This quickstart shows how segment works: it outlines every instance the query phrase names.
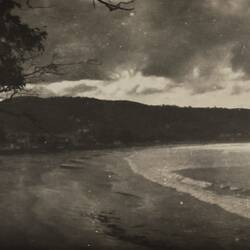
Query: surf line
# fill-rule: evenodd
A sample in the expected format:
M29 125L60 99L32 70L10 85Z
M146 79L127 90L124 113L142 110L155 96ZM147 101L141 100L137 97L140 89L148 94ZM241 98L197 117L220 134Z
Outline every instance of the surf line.
M137 165L132 159L133 155L125 158L125 159L130 167L134 173L138 174L149 180L162 185L163 186L175 189L176 191L188 194L197 199L204 202L214 205L216 205L228 212L232 213L245 218L250 219L250 199L246 198L242 198L225 195L219 195L208 190L205 190L202 186L198 185L194 185L190 183L182 182L181 179L182 179L179 175L171 173L170 171L161 171L162 175L157 175L157 170L155 176L150 170L150 174L147 173L147 169L145 167Z

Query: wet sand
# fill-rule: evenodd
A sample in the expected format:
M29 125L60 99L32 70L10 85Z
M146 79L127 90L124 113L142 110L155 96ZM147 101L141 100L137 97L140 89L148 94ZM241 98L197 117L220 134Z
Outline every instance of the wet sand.
M227 212L217 206L200 201L188 195L152 182L133 172L125 159L133 150L110 151L103 151L60 153L48 155L40 154L34 155L0 156L0 219L1 223L0 232L0 249L59 249L134 250L158 249L175 250L204 250L208 249L221 250L250 249L250 220Z

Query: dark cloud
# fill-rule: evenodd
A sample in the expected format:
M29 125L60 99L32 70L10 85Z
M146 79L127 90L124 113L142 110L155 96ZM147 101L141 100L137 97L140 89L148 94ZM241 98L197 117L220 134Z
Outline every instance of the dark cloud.
M151 88L147 88L143 90L139 93L142 95L150 95L160 93L162 93L162 90L161 89Z
M42 59L39 59L39 63L44 63L49 60L52 54L56 54L59 62L72 62L82 61L86 62L94 57L101 61L101 65L96 65L85 63L75 66L65 67L63 76L50 76L43 80L48 81L90 79L110 79L115 74L125 70L132 70L141 72L146 76L156 76L169 78L177 84L188 82L189 88L193 88L193 93L201 93L221 89L225 86L220 84L221 76L218 68L228 67L235 71L243 71L248 79L250 75L250 0L137 0L134 15L128 12L108 12L102 5L94 10L90 0L63 1L59 0L36 0L33 5L51 5L56 7L45 9L40 9L22 12L23 19L35 26L47 26L49 36L46 45L46 52ZM157 91L149 88L146 92ZM194 73L198 67L199 74Z
M244 92L245 92L245 89L238 85L235 85L232 89L231 94L234 95L239 95Z
M239 95L241 94L250 92L250 87L248 86L244 86L237 85L233 86L231 94L234 95Z
M97 87L95 86L91 86L84 84L80 84L78 85L73 87L69 87L64 89L65 94L69 96L76 96L77 94L81 94L92 91L97 90Z
M131 96L129 95L140 96L144 96L158 94L165 92L171 92L176 86L175 84L171 84L169 83L164 86L162 85L157 87L156 85L154 88L154 84L151 83L151 86L147 85L149 84L142 84L144 83L136 84L135 82L135 86L131 86L133 87L127 91L125 91L126 95ZM153 82L153 79L152 80Z
M142 89L139 88L141 88L140 85L137 85L135 86L130 90L125 93L128 95L151 95L161 93L165 90L165 88L163 89L156 88L150 87L146 87Z
M22 12L24 21L28 22L34 26L45 27L48 32L48 38L46 44L46 54L38 60L42 64L51 60L52 55L56 55L56 62L61 63L84 62L78 65L63 67L62 71L65 73L62 77L54 76L48 76L45 80L59 81L61 77L65 80L96 79L108 79L115 71L117 66L133 61L131 51L129 28L121 23L129 18L129 13L125 12L115 12L111 14L103 7L99 7L94 9L91 0L76 0L72 1L50 0L37 0L32 4L42 6L53 6L52 8L40 9L36 9ZM100 64L88 63L94 59L101 62Z
M155 4L153 12L154 14L150 21L152 28L151 32L154 34L154 39L148 41L147 48L153 48L148 50L149 58L148 64L143 70L145 74L150 75L166 76L174 79L178 81L186 80L186 76L196 67L200 67L203 72L203 76L210 76L212 72L220 59L230 54L232 49L239 43L244 43L250 38L249 25L250 18L242 13L231 13L228 11L222 11L225 7L222 3L228 1L216 1L221 3L219 6L214 6L212 0L208 1L191 0L189 1L183 0L173 1L168 0L164 1L155 1L159 4ZM235 62L237 68L242 68L241 59ZM238 54L236 50L232 59L233 61ZM225 46L229 49L224 50Z

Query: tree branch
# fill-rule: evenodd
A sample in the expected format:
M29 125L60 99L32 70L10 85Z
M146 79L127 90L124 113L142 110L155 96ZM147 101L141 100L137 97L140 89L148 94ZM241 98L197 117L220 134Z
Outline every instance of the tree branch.
M37 66L39 65L30 65L29 70L27 70L25 74L25 71L23 74L26 83L33 80L43 76L44 75L48 75L48 74L61 76L66 74L64 73L66 72L60 72L61 69L65 67L68 67L78 65L91 65L98 66L102 65L102 62L95 58L93 58L81 61L75 62L69 62L59 63L54 61L56 61L56 57L57 56L53 55L50 63L43 65Z
M131 11L135 9L133 7L129 7L129 5L133 4L135 1L136 0L121 1L117 3L113 3L109 1L105 0L92 0L92 2L95 9L96 7L96 2L98 2L106 7L111 11L120 10L127 11ZM25 3L29 10L30 9L43 9L55 7L56 6L34 6L31 4L31 0L26 0L26 2Z

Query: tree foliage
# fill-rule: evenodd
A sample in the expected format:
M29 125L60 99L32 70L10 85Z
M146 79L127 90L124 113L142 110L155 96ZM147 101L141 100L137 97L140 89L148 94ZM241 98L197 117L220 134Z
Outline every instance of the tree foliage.
M46 32L41 30L38 28L31 28L26 24L22 22L19 16L13 14L13 8L21 8L20 4L12 0L0 0L0 92L4 92L17 90L22 89L25 85L27 80L24 73L24 63L32 59L37 53L41 53L44 49L43 44L44 39L46 39Z

